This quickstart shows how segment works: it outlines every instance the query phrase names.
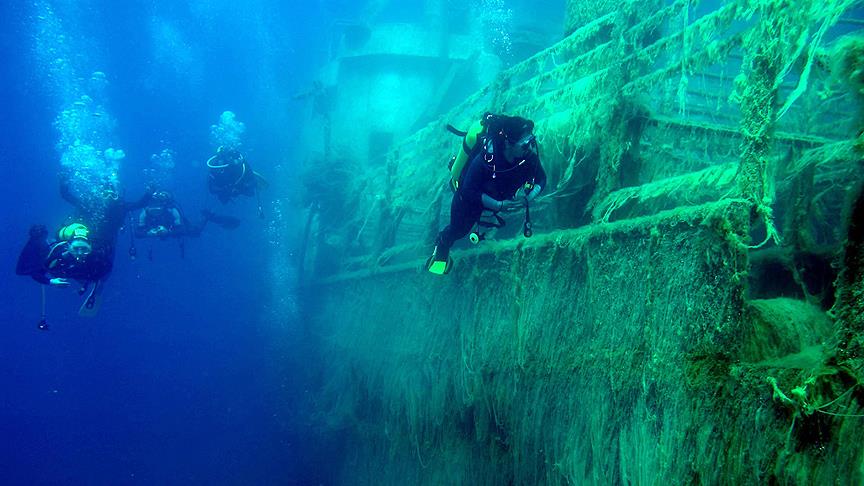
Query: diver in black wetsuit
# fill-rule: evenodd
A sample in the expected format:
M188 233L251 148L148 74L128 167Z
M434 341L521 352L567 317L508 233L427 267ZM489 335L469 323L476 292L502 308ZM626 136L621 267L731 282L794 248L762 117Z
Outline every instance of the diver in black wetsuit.
M484 210L496 214L525 208L527 204L539 195L546 183L546 175L539 158L536 139L533 133L534 123L524 118L488 114L484 117L488 124L484 124L486 135L479 139L480 149L470 160L456 184L457 188L451 203L450 224L438 234L432 256L427 263L427 268L431 273L441 274L449 272L451 265L449 251L454 242L466 236L479 221ZM525 196L517 200L513 200L519 188L524 188Z
M42 225L31 226L29 239L19 257L15 272L19 275L29 276L41 284L63 287L70 286L70 279L78 280L83 286L103 280L111 270L112 264L111 254L107 252L105 245L94 245L90 238L90 229L82 223L72 223L59 229L55 240L48 242L48 230Z
M207 160L208 173L208 189L213 194L223 203L227 203L239 195L250 196L257 196L258 192L266 183L261 175L253 170L245 158L238 150L231 148L219 147L216 153Z
M92 284L92 288L78 314L85 316L93 316L98 310L102 284L113 269L113 265L118 234L128 212L144 206L150 198L150 190L138 201L129 203L123 200L112 184L106 184L98 197L86 198L77 197L71 189L71 180L67 178L61 182L60 192L62 197L76 208L79 214L74 223L66 225L59 230L54 241L48 241L48 231L41 224L31 227L29 239L19 255L16 270L17 275L29 276L41 284L63 287L69 286L72 279L80 283L79 293L83 295ZM47 329L43 313L43 317L39 329Z
M205 211L205 217L199 224L192 224L185 216L182 210L169 192L165 191L155 191L148 203L139 213L134 230L135 236L139 238L152 237L166 238L171 237L199 237L208 221L207 214Z
M238 219L227 216L221 216L207 210L201 210L203 218L199 223L193 223L189 221L171 193L167 191L155 191L148 202L141 210L135 223L134 234L137 238L157 237L163 239L168 238L199 237L209 221L228 229L236 228L240 223Z
M126 221L126 217L129 212L142 208L148 204L154 191L147 189L142 197L135 201L129 202L124 200L118 190L112 184L106 184L101 193L101 197L89 201L76 196L71 189L69 181L65 179L61 184L60 190L62 198L76 208L78 215L75 219L87 227L90 234L89 239L93 248L93 252L99 256L100 263L97 267L101 273L93 281L103 280L112 270L119 231Z

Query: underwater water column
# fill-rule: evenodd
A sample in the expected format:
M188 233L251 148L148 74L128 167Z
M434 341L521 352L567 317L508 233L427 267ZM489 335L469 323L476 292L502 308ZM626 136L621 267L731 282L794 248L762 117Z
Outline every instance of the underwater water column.
M171 149L165 148L159 152L151 155L149 166L144 169L144 176L148 185L155 189L168 190L173 189L175 162L175 154Z
M229 111L225 111L221 114L217 124L211 125L210 130L210 142L211 146L214 151L219 147L223 147L227 149L240 149L243 143L243 139L246 129L245 124L237 119L235 113Z
M46 73L46 89L53 95L59 111L54 123L59 135L56 147L60 155L61 190L80 207L97 226L104 221L107 206L119 196L119 173L125 153L116 147L114 139L115 121L106 108L106 92L109 81L104 71L94 70L88 75L81 74L92 69L93 60L84 55L81 47L89 41L78 32L74 19L63 18L59 10L69 15L76 10L67 6L61 10L56 9L52 2L40 1L34 4L35 13L33 26L34 54L35 61Z
M297 240L301 225L295 209L287 199L277 199L271 204L267 233L270 257L268 267L270 274L268 289L270 294L268 309L269 321L279 326L295 321L298 314L297 287L300 277L297 262L299 258L294 249Z
M56 147L61 153L61 183L82 210L92 217L97 226L103 221L105 213L114 200L121 197L120 172L125 153L122 149L114 148L113 140L116 123L106 110L103 101L104 89L107 84L104 73L96 72L91 76L91 82L88 91L94 95L84 94L63 109L55 121L55 126L60 132L60 140Z

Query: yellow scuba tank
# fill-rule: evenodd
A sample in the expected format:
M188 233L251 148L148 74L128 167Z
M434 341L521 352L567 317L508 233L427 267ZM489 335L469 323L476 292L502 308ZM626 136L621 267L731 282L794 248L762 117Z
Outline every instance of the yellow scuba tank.
M452 157L450 163L451 187L455 192L459 187L463 173L471 159L477 152L478 145L485 137L489 123L496 115L486 112L481 119L473 123L467 132L459 132L449 126L450 131L457 134L464 135L461 148L456 156Z

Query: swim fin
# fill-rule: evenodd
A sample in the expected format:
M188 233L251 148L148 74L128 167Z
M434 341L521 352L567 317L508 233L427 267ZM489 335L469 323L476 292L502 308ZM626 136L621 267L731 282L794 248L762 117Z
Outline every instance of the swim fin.
M441 249L436 245L433 253L427 261L426 264L426 269L431 273L439 275L444 275L450 272L453 266L453 261L449 256L449 250L445 250Z
M98 312L101 305L103 285L102 281L96 281L83 303L79 310L79 316L86 317L94 317Z

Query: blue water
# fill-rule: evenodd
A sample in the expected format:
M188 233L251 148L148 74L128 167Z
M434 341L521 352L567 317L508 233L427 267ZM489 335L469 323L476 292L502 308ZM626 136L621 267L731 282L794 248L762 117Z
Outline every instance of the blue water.
M308 353L301 320L296 314L273 319L269 307L270 247L267 230L272 218L257 219L253 199L223 207L206 193L204 162L212 151L208 129L225 109L235 112L247 127L244 145L256 169L265 174L292 170L283 137L302 128L289 97L309 85L322 58L324 15L314 3L199 1L180 7L173 1L123 2L107 1L3 2L0 11L0 92L4 93L0 129L2 232L0 260L6 269L2 283L2 330L0 334L0 484L326 484L326 457L305 428L304 400L315 357ZM39 285L28 278L13 275L15 261L31 224L40 223L56 229L73 210L58 195L58 134L53 124L64 103L38 49L38 4L50 4L60 21L77 77L88 77L95 69L107 74L106 108L116 120L112 141L127 154L119 177L128 199L138 198L144 186L142 171L151 155L167 147L176 152L175 196L192 220L205 207L244 219L235 231L209 226L201 238L187 240L184 259L175 241L137 241L138 259L128 258L129 232L120 234L114 271L107 283L100 315L89 320L76 316L81 299L73 289L47 289L48 332L36 329L40 311ZM287 194L274 184L265 196L264 207ZM283 114L274 124L272 112Z

